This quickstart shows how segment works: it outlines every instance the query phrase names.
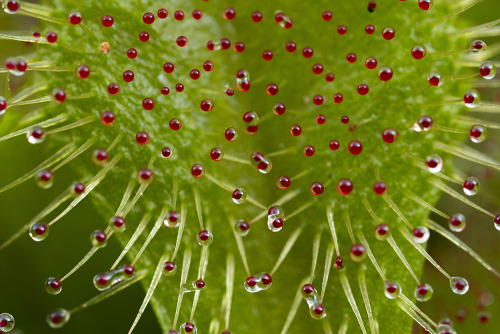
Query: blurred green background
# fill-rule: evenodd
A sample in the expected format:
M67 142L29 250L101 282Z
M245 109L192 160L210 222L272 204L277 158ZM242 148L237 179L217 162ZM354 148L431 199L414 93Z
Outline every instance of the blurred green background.
M15 316L17 324L15 333L54 333L45 323L46 312L58 307L71 308L89 299L97 293L91 281L94 275L109 266L110 262L122 249L113 238L102 251L64 284L64 293L57 296L49 296L43 288L44 280L50 276L61 277L89 251L89 235L103 218L98 215L87 199L65 217L44 243L35 243L25 235L11 245L7 252L0 252L0 313L9 312ZM430 283L435 289L433 300L421 307L433 317L447 316L454 320L458 333L497 333L500 326L500 303L495 302L483 309L477 306L488 297L499 298L500 281L464 253L458 250L443 238L431 237L428 247L430 253L450 274L467 277L472 287L467 296L456 296L450 292L448 282L431 265L426 265L422 281ZM139 284L76 315L59 333L127 333L145 294ZM78 179L66 167L50 190L40 190L32 180L7 192L0 194L0 242L5 240L31 219L63 190L63 186ZM500 268L500 233L493 229L491 219L465 208L454 200L444 196L439 205L442 210L450 214L461 212L467 216L468 228L458 236L476 250L496 268ZM39 146L29 145L23 136L0 144L0 185L7 184L35 166L36 162L42 161L46 155ZM490 211L497 212L500 208L500 173L456 160L466 174L483 176L480 203ZM499 19L500 1L486 0L460 16L474 25ZM0 14L0 31L13 30L36 31L36 21L25 17ZM0 65L7 57L33 52L32 46L17 42L0 41ZM135 332L140 333L157 333L161 331L149 306ZM486 143L481 144L481 150L500 160L500 137L497 130L492 130ZM480 90L484 101L500 100L500 88ZM15 128L12 122L0 122L0 136ZM486 311L493 315L486 324L478 322L478 313ZM11 87L15 93L29 75L11 81ZM457 324L456 315L461 310L467 310L466 320ZM500 122L500 117L478 114L479 118ZM5 92L5 74L0 74L0 92ZM489 44L500 43L500 38L483 38ZM447 224L440 218L435 218L439 223Z

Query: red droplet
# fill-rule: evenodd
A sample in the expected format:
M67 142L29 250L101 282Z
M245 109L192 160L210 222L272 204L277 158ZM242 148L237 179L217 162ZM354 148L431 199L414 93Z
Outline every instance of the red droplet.
M266 93L270 96L274 96L278 93L279 89L277 85L273 83L269 84L268 84L266 88Z
M184 19L184 12L180 10L176 10L178 11L175 11L174 16L175 20L180 21Z
M374 33L375 29L376 28L372 25L370 24L365 27L365 32L370 35Z
M374 69L376 68L378 63L375 57L370 57L365 60L365 66L369 69Z
M108 93L111 95L117 95L119 92L119 85L116 83L110 83L108 86Z
M186 37L184 36L179 36L176 41L176 42L179 47L183 47L187 45L188 41Z
M310 58L312 57L314 52L312 48L310 47L305 47L302 52L303 56L306 58Z
M110 27L114 24L114 20L112 16L108 15L104 15L101 20L102 25L105 27Z
M357 58L356 54L354 53L349 53L346 55L346 59L350 64L351 62L351 64L356 62Z
M194 69L190 71L190 75L191 79L196 80L198 80L200 77L200 71L198 69Z
M347 178L342 178L344 179L339 180L337 184L337 190L339 194L344 195L348 195L352 192L353 188L353 184L351 180Z
M224 10L223 15L224 19L229 20L230 20L234 19L236 15L236 12L233 8L229 7Z
M327 73L325 76L325 80L328 82L333 82L335 79L335 77L333 73Z
M242 42L237 42L236 44L235 42L234 48L235 52L241 53L242 52L245 50L245 44Z
M181 83L177 83L175 87L176 91L180 93L181 91L182 93L184 89L184 85Z
M127 57L131 59L135 59L137 56L137 50L133 48L129 48L131 49L128 49L127 53Z
M155 104L154 100L151 98L145 98L142 103L143 108L146 110L152 110L154 108Z
M331 11L327 10L322 13L322 17L324 21L330 21L332 19L332 15L333 16Z
M338 150L340 146L340 143L336 140L331 140L329 144L329 148L334 151Z
M73 11L68 14L68 22L73 25L77 25L81 23L83 18L81 13L77 11Z
M318 75L322 73L324 69L322 64L318 63L316 64L314 64L312 69L313 73L317 74Z
M130 70L126 70L123 74L123 79L125 82L129 82L133 81L135 76L133 72Z
M382 131L382 139L387 143L391 143L395 142L398 138L399 136L399 132L396 130L392 128L388 128Z
M339 25L341 26L338 26L337 30L338 34L343 35L347 32L347 27L343 25Z
M319 182L315 182L310 186L310 190L313 195L317 196L321 195L324 191L324 186Z
M290 42L287 42L286 46L286 50L291 53L296 51L297 46L296 45L293 41L288 41Z
M166 9L162 8L163 9L159 9L157 13L158 18L162 19L166 19L168 15L168 11Z
M303 152L305 156L310 157L314 155L315 151L314 147L312 145L308 145L304 147Z
M115 120L115 115L113 112L109 111L104 111L101 115L101 123L104 125L109 126L114 124Z
M368 94L369 90L369 88L367 84L360 84L357 88L357 90L358 94L363 96L367 94Z
M356 140L354 140L349 143L348 148L349 152L354 155L358 155L362 152L363 148L361 142Z
M337 103L337 104L342 102L343 100L343 95L340 93L336 93L333 97L334 102Z
M163 69L166 73L172 73L174 71L175 67L171 62L168 62L164 64Z
M164 95L168 95L170 93L170 89L167 87L162 87L161 90L161 94Z
M326 117L322 114L318 114L315 119L316 123L319 125L323 125L326 121Z
M90 68L86 65L81 65L77 67L76 73L77 77L81 79L85 79L89 77L90 73Z
M198 9L194 9L192 13L192 17L196 20L200 20L202 18L203 14L204 13L200 10Z
M174 118L169 121L169 125L170 129L174 130L175 131L179 130L182 126L182 122L177 118Z
M256 23L260 22L261 21L263 16L261 12L257 11L255 11L254 13L253 11L251 18L252 16L252 20Z
M149 12L143 14L143 21L144 23L149 25L153 23L155 21L155 17L153 13Z
M296 125L292 125L290 129L290 132L292 136L299 136L301 134L302 130L300 126L295 124Z
M48 32L47 32L45 36L48 43L55 43L57 41L58 37L56 33L51 31L50 31Z
M378 181L373 185L373 189L376 194L380 195L385 194L387 190L387 186L385 182L381 181Z
M262 56L265 61L269 61L272 60L273 56L273 52L270 50L266 50L264 51Z
M136 142L140 145L146 145L149 141L149 136L147 132L141 131L136 134Z

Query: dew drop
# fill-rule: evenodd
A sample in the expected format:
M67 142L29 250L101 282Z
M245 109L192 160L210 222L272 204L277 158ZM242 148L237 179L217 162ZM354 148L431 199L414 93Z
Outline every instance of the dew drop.
M460 277L451 277L450 280L450 285L453 292L460 295L464 295L469 289L469 285L468 281L464 278Z
M430 237L430 232L428 228L424 226L418 226L414 228L412 233L414 239L417 243L422 244L428 241Z
M471 127L469 135L470 135L470 138L473 143L479 143L483 142L486 138L487 136L487 132L486 128L482 125L476 124Z
M398 282L394 282L386 281L385 284L385 288L384 292L386 297L390 299L394 299L398 298L402 291L400 284Z
M132 278L135 274L134 268L130 265L124 265L117 268L104 273L100 274L94 276L93 281L95 288L100 291L104 291L121 282L128 279Z
M38 171L35 176L35 181L38 186L43 189L47 189L53 186L53 176L51 171L45 169L41 169L43 170Z
M378 63L375 57L369 57L365 60L365 64L366 68L370 69L375 69L377 67Z
M49 226L46 224L40 222L36 222L32 224L31 223L29 230L29 235L31 239L37 242L38 242L42 241L46 239L49 233Z
M232 194L232 199L235 204L241 204L245 202L247 198L247 194L245 190L242 188L238 188L234 190Z
M4 313L0 314L0 331L1 333L5 333L9 332L14 328L15 324L15 320L13 316L11 314L7 313Z
M277 103L273 108L273 113L278 116L280 116L284 114L286 110L286 108L284 104L282 103Z
M59 308L49 313L46 319L46 320L48 324L51 328L56 329L61 328L69 322L70 318L70 313L67 309Z
M205 167L201 164L194 164L191 168L191 174L196 178L200 178L204 176L205 174Z
M290 127L290 134L295 137L300 135L302 132L302 127L301 129L300 125L295 124Z
M466 218L463 214L459 213L454 215L449 218L449 227L451 231L456 232L461 232L465 229L466 225Z
M479 192L480 188L480 184L478 179L474 177L469 177L464 181L463 190L466 195L471 196L475 195Z
M62 285L60 281L53 277L51 277L47 279L45 283L45 289L47 292L48 293L52 295L58 295L62 290Z
M318 182L313 182L310 187L310 192L315 196L317 196L321 195L324 191L324 187L322 183Z
M234 226L234 230L239 234L242 236L246 236L249 232L250 226L245 220L239 219Z
M414 292L414 296L417 301L421 302L425 302L431 299L434 291L431 285L424 283L426 284L421 284L417 286Z
M378 75L379 79L385 82L389 81L393 76L393 71L391 67L387 66L382 66L378 71Z
M200 246L208 246L212 243L213 239L213 237L212 233L206 230L202 230L204 231L200 231L197 236L197 241Z
M164 263L162 274L165 276L174 276L177 270L177 267L175 263L170 261L168 261Z
M437 173L441 171L443 167L443 161L441 157L435 154L434 154L426 157L426 161L425 162L428 169L431 173Z

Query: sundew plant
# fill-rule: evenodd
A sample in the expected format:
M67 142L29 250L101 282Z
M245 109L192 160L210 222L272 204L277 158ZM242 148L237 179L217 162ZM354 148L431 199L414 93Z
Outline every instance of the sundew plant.
M500 275L493 257L500 227L500 195L494 183L500 168L496 117L500 112L496 75L500 18L472 23L466 14L478 7L498 11L493 0L339 0L335 1L263 0L85 0L26 1L2 0L0 78L5 87L0 92L0 149L2 153L0 196L0 260L2 289L23 292L0 295L0 333L188 333L228 334L247 333L429 333L440 334L494 332L494 300ZM34 269L22 261L25 252L36 264ZM465 235L483 234L471 244ZM428 241L438 243L440 247L427 247Z

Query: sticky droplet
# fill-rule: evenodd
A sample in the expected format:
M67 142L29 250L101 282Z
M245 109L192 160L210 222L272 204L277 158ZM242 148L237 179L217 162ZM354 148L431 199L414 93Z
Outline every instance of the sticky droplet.
M428 284L421 284L416 287L416 288L414 292L414 296L417 301L421 302L425 302L431 299L432 296L434 291L433 290L432 286Z
M95 288L100 291L104 291L110 288L114 285L131 278L135 275L135 271L133 267L129 265L124 265L116 269L100 274L94 276L93 281Z
M175 263L170 261L166 261L163 267L163 272L162 270L163 275L167 276L171 276L175 275L176 271L177 271L177 267Z
M47 189L53 186L53 179L52 174L49 170L43 169L39 171L38 171L35 176L35 181L38 186L43 189Z
M62 290L62 285L60 281L53 277L51 277L47 279L45 283L45 289L47 292L48 293L52 295L58 295Z
M435 154L434 154L426 157L426 161L425 162L428 169L431 173L437 173L441 171L443 167L443 161L441 157Z
M49 233L49 226L46 224L40 222L36 222L32 224L31 225L29 229L29 235L31 239L37 242L38 242L42 241L46 239Z
M40 126L35 126L31 128L30 128L26 134L28 142L31 144L38 144L43 142L46 136L45 132L43 130Z
M430 233L429 229L425 226L418 226L414 228L413 233L413 237L416 242L420 244L422 244L428 241L430 237Z
M390 299L394 299L398 298L402 291L400 284L398 282L394 282L386 281L385 283L385 287L384 292L386 297Z
M466 293L469 289L469 285L468 281L464 278L460 277L451 277L450 280L450 285L453 292L457 294L462 295Z
M232 194L232 199L235 204L241 204L245 202L247 198L247 194L245 190L242 188L238 188L234 190Z
M259 273L259 274L252 276L248 277L245 281L244 286L246 290L247 291L253 293L266 290L270 288L272 284L272 279L270 275L266 273Z
M250 228L250 226L245 220L239 219L234 226L234 230L239 234L242 236L246 236L249 232Z
M5 333L9 332L14 328L15 324L15 320L13 316L11 314L7 313L3 313L1 314L0 315L0 332Z
M478 179L474 177L469 177L464 181L463 188L464 193L469 196L473 196L475 195L479 192L480 188L480 184Z
M49 313L46 319L47 322L50 327L56 329L61 328L70 321L70 313L67 309L59 308Z
M213 239L213 237L212 233L206 230L202 230L204 231L200 231L197 236L197 241L200 246L208 246L212 243Z
M456 232L461 232L465 229L466 225L466 218L463 214L459 213L454 215L449 218L449 227L451 231Z

